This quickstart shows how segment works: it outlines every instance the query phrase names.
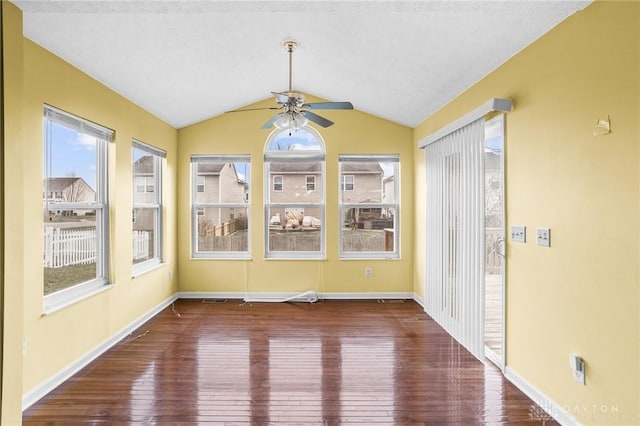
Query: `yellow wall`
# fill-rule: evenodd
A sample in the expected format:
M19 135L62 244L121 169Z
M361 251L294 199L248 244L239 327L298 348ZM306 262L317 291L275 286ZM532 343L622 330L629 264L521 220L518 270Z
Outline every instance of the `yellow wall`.
M584 424L640 424L640 295L639 290L640 188L640 4L635 2L597 2L564 22L465 92L417 127L414 136L415 142L494 97L512 98L515 107L506 117L506 207L508 224L527 225L527 244L507 243L507 366L553 400ZM420 267L424 252L424 228L420 219L424 214L424 152L415 149L416 203L415 291L423 295L424 271ZM569 367L570 352L583 356L587 364L587 386L574 382ZM534 237L536 227L551 227L551 248L537 247ZM594 137L592 132L596 119L611 117L612 134Z
M4 287L3 316L2 391L0 424L14 425L21 423L22 387L22 336L23 312L22 305L23 295L22 291L23 271L22 259L24 255L24 223L22 209L11 206L22 206L23 193L12 189L21 186L23 179L22 171L23 153L21 146L24 140L21 124L22 120L23 63L22 58L22 14L20 10L4 0L0 5L2 9L3 53L3 80L4 114L2 119L5 143L3 155L4 187L4 230L5 238L3 252L4 258L3 283Z
M176 292L294 292L312 289L323 292L412 292L424 297L424 153L415 148L416 142L492 97L512 98L515 108L506 118L507 193L507 224L528 225L528 244L507 244L507 365L585 424L640 423L640 196L640 104L640 5L636 3L598 2L567 20L413 130L357 111L328 111L322 114L337 122L333 127L320 130L327 148L326 178L327 260L264 260L264 247L262 155L268 132L258 129L273 111L226 114L177 131L21 36L21 12L3 1L4 29L6 133L5 192L6 247L4 276L6 304L4 330L2 424L19 423L22 396ZM41 253L42 103L47 103L116 130L116 142L110 147L112 263L113 288L53 314L42 317L42 263L33 253ZM399 153L401 157L401 260L338 260L338 157L340 153ZM191 260L189 158L191 154L251 154L252 260ZM165 174L165 266L132 280L130 246L132 189L131 142L133 137L167 150ZM587 387L573 382L568 365L570 352L577 352L587 360ZM552 248L536 247L532 235L538 225L552 228ZM611 116L613 133L595 138L591 132L596 119ZM364 266L373 267L374 277L364 278ZM22 335L27 336L27 353L22 357ZM272 98L253 106L273 106ZM616 416L602 417L603 406ZM171 271L180 279L168 280Z
M263 208L263 152L270 131L259 128L273 115L274 111L241 112L223 115L179 130L179 143L178 213L179 219L179 289L184 292L300 292L308 290L323 292L364 292L375 293L412 291L413 179L413 152L412 129L355 110L351 111L323 111L323 115L337 123L331 127L319 130L326 146L326 260L265 260ZM400 153L401 171L401 260L338 260L338 155L356 153ZM252 230L251 238L252 260L191 260L190 220L190 156L194 154L251 154L251 190L252 209L250 222ZM250 107L272 107L275 103L275 99L271 98ZM364 278L365 266L373 268L373 277ZM310 102L318 100L307 97Z
M25 199L10 208L24 216L24 234L11 249L25 255L18 255L14 262L24 267L24 334L27 340L27 350L23 360L23 391L26 393L176 293L178 281L169 279L169 272L176 272L176 219L177 131L32 42L24 38L24 109L22 118L23 136L19 150L25 157L16 184L7 191L8 195L22 195ZM42 257L34 254L42 252L42 184L43 144L42 119L44 102L115 130L115 142L109 145L111 262L110 271L113 288L49 315L43 316L43 292ZM131 211L133 195L132 176L132 141L133 137L167 151L167 158L163 176L165 265L132 279ZM7 237L12 237L15 230L9 228Z

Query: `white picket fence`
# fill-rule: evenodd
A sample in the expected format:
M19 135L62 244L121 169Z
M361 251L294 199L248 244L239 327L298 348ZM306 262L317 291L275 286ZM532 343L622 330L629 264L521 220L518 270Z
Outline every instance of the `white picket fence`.
M141 231L133 230L133 259L136 260L149 259L149 249L150 233L146 231Z
M74 265L95 263L97 252L97 240L95 228L79 228L65 229L53 227L45 227L44 240L44 268L57 268ZM134 260L147 258L149 254L149 233L145 231L134 231L133 236L133 254Z

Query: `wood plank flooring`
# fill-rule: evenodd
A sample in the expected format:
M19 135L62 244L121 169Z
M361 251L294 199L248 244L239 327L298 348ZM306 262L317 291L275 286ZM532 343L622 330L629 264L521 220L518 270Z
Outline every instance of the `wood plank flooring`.
M503 357L502 350L502 318L503 314L502 287L502 275L485 275L485 345L501 358Z
M555 424L548 415L506 380L491 363L482 364L451 338L412 301L401 303L378 303L374 301L321 301L317 303L243 303L232 299L225 304L205 303L199 300L180 300L175 303L175 312L169 307L51 393L23 413L23 425L126 424L255 424L336 425L345 423L410 425L481 424Z

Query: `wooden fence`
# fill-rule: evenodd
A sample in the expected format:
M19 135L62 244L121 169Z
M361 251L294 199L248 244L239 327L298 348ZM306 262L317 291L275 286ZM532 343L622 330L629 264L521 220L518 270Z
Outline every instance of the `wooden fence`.
M44 268L59 268L68 266L95 263L97 254L97 240L95 228L74 228L68 229L53 227L45 227L44 238ZM133 238L133 257L137 260L146 258L149 254L149 233L145 231L134 231Z
M385 232L381 230L371 230L367 231L353 230L343 230L342 237L342 252L374 252L393 251L393 239L391 242L391 248L387 250Z
M503 249L503 248L498 247L498 242L503 236L503 232L501 228L485 228L485 246L486 254L485 273L491 275L498 275L502 273L502 261L498 254L498 250Z
M44 268L58 268L66 266L92 263L96 262L96 228L83 228L65 229L53 227L46 227L44 235Z
M149 258L150 233L147 231L141 231L133 230L133 260L136 261L144 260Z

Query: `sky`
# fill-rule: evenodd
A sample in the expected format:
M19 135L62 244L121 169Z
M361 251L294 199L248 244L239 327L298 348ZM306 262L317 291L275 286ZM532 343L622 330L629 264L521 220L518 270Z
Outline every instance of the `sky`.
M76 131L52 122L51 127L52 147L50 155L51 177L75 176L83 178L92 189L96 190L96 138ZM322 150L321 146L313 133L309 132L297 132L289 136L287 131L283 131L270 141L270 150L283 151ZM245 163L236 163L236 170L240 179L247 181L246 171L248 172ZM389 163L381 163L386 176L393 174L393 166ZM140 151L138 158L145 153Z
M315 135L309 131L302 131L305 129L302 129L294 133L293 131L290 137L288 130L281 130L270 142L270 144L267 150L270 151L290 151L311 150L322 151L323 149Z
M51 123L51 144L50 161L49 166L51 167L50 176L55 177L75 176L83 178L92 189L96 190L96 166L97 162L96 141L96 137L90 136L76 131L60 125L56 123Z

